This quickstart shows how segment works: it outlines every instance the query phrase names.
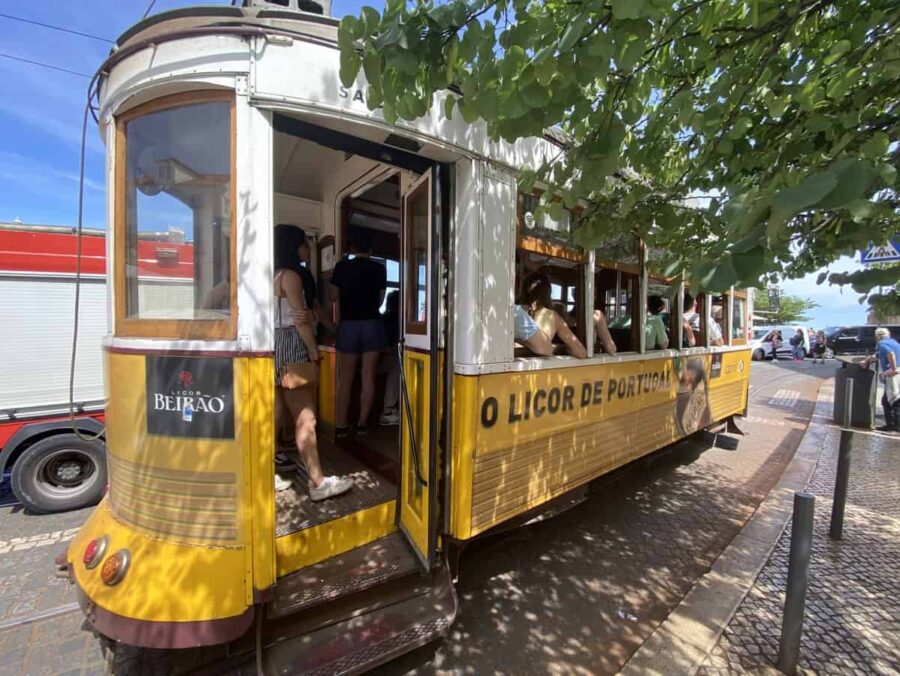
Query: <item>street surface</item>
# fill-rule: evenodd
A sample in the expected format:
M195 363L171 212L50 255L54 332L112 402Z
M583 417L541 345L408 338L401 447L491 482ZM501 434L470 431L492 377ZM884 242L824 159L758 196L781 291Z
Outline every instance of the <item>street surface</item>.
M614 673L665 617L734 537L781 474L794 451L811 416L820 382L834 373L835 362L817 366L807 363L752 363L750 412L743 427L747 433L736 452L708 447L690 440L595 482L587 500L562 515L476 543L463 554L459 579L460 615L445 641L411 653L379 670L383 673L524 673L595 674ZM58 515L29 515L17 505L4 484L0 494L0 674L101 674L105 670L97 641L80 629L83 621L68 583L53 576L53 560L91 510Z
M798 670L801 674L900 674L900 579L896 574L900 556L900 437L862 431L853 434L848 492L842 540L835 542L828 536L841 430L835 426L829 428L824 449L807 491L816 496L814 527L806 607ZM759 671L777 664L790 546L791 531L790 524L699 673L703 676L724 676L740 671Z

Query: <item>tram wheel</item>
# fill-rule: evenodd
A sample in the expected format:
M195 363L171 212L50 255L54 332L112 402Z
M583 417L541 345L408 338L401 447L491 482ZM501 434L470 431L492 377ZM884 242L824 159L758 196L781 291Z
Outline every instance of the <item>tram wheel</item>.
M11 485L13 492L20 503L30 511L36 513L48 513L71 510L95 504L101 499L107 480L107 473L104 444L99 440L84 440L73 434L61 434L45 438L28 447L17 459L12 470Z

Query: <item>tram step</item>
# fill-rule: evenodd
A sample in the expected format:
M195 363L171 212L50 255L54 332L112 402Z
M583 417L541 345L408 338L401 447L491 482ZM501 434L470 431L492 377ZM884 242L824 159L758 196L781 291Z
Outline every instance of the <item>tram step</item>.
M294 633L283 627L280 636L268 634L263 653L263 672L282 676L294 674L355 674L364 672L444 635L456 617L457 601L449 571L443 566L430 580L419 575L411 575L386 586L394 588L379 603L363 602L356 611L335 622L320 622L314 630Z
M274 597L267 607L267 617L272 618L284 617L318 604L337 599L415 572L418 567L416 560L400 533L394 533L281 578L276 587Z

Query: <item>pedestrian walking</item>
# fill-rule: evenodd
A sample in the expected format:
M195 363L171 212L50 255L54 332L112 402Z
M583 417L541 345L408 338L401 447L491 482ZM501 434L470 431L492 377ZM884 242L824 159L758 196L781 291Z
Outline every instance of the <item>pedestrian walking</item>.
M825 362L825 357L827 349L827 338L823 330L819 330L816 334L813 344L813 365L819 360L823 365Z
M791 346L792 355L795 363L801 363L803 360L804 334L803 329L797 328L794 335L790 338L789 342Z

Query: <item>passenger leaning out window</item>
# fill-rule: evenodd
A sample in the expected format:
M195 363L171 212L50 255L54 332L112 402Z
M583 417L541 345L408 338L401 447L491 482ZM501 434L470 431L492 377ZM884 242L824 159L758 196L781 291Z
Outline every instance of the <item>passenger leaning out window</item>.
M570 355L579 358L584 358L588 355L585 347L573 333L564 319L553 309L552 292L551 282L544 271L539 271L528 276L525 280L520 304L524 305L545 336L551 341L558 337L566 346Z

